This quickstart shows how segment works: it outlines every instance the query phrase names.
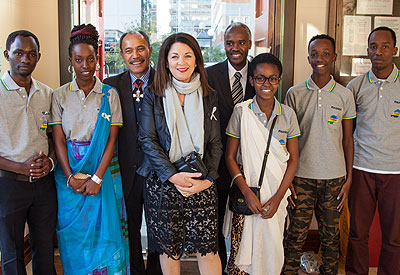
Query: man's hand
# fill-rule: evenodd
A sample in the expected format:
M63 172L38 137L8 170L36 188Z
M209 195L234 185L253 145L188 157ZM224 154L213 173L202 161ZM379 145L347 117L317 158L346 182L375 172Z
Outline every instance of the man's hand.
M339 212L343 209L344 205L345 202L348 196L350 188L352 182L351 178L348 178L342 187L340 192L337 198L337 200L340 200L340 202L337 208Z
M27 160L23 163L20 166L20 170L18 173L28 176L31 176L33 180L34 179L38 179L43 177L47 175L50 171L52 166L51 162L48 158L44 153L43 151L40 151L39 155L33 157Z

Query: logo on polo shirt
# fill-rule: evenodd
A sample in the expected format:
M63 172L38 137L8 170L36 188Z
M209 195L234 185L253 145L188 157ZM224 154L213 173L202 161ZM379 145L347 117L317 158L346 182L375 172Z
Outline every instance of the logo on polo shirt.
M396 109L392 114L391 117L398 118L400 115L400 109Z
M284 139L280 139L279 141L282 146L286 146L286 140Z
M338 122L338 116L334 115L333 115L329 118L328 122L329 124L333 124L337 122Z

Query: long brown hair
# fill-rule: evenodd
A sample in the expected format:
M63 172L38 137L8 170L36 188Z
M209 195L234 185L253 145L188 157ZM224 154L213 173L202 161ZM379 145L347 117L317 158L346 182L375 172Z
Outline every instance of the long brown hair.
M203 92L203 96L207 96L211 90L211 88L208 83L206 71L204 67L204 63L202 54L199 45L194 37L189 34L185 33L177 33L171 35L164 40L160 48L157 66L155 76L152 84L151 85L151 90L156 94L160 96L164 96L164 91L170 84L172 80L172 76L167 66L168 54L172 45L177 42L183 43L189 46L193 51L195 55L196 61L196 65L194 72L198 72L200 75L200 79L201 85Z

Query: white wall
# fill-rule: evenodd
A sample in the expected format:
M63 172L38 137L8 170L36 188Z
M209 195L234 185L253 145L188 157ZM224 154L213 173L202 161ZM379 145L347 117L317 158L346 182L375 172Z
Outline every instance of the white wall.
M321 34L327 34L328 28L329 0L297 0L296 5L296 19L295 42L294 78L294 84L304 81L308 78L312 71L307 60L308 52L307 50L308 42L314 35Z
M1 75L4 71L9 69L9 65L3 55L8 34L14 31L24 29L31 31L38 37L40 45L41 58L33 74L33 77L55 89L59 87L60 78L59 75L59 61L58 6L58 1L54 0L0 0L0 41L1 55L0 60L1 68Z
M327 34L328 28L329 0L297 0L296 5L296 18L295 41L294 71L294 85L304 81L309 77L312 71L307 59L308 53L307 46L308 48L308 42L314 35L321 34ZM316 220L314 215L310 229L318 229Z

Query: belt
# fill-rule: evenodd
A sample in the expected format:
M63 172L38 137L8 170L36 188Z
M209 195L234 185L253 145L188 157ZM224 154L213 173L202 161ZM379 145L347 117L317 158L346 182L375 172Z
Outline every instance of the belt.
M23 181L32 183L38 181L33 179L32 178L31 176L27 176L22 174L18 174L13 172L2 170L0 170L0 177L6 178L7 179L19 181Z

